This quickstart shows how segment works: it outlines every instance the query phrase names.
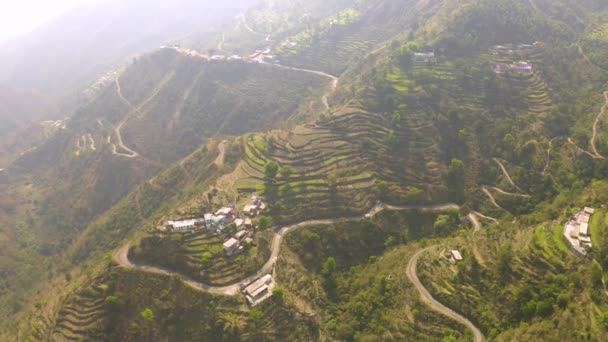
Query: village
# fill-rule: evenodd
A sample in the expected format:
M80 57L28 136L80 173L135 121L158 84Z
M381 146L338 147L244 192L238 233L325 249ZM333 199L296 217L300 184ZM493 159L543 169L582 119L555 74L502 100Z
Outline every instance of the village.
M239 254L245 251L246 247L254 245L254 241L253 237L259 224L259 216L268 208L262 197L253 195L248 204L243 207L241 211L237 211L234 205L224 206L214 212L204 214L203 217L178 220L170 220L159 230L178 233L186 233L206 230L212 232L224 238L223 246L223 252L228 258ZM251 281L241 284L241 291L249 303L254 306L262 302L272 296L272 290L275 286L273 278L271 274L266 274Z
M489 52L493 55L499 57L506 57L510 58L515 57L523 57L527 56L537 48L541 46L541 42L535 42L532 44L512 44L496 45L489 49ZM534 71L532 65L527 61L520 61L512 63L495 63L492 68L496 74L505 74L509 73L518 74L530 74Z
M591 236L589 224L592 216L595 212L594 208L587 207L573 215L566 223L564 231L564 235L574 251L582 256L586 256L588 252L588 249L592 247Z

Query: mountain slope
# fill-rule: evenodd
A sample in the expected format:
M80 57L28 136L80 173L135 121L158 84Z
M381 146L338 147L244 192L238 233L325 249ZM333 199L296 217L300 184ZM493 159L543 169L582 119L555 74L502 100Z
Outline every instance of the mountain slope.
M603 270L591 260L574 257L565 245L558 228L574 206L601 205L605 191L600 180L608 176L601 126L605 125L605 90L608 74L576 46L602 19L598 2L554 1L549 14L535 10L542 1L478 1L419 1L422 16L395 14L400 29L376 35L395 42L374 52L370 43L336 70L346 70L328 93L312 92L290 101L284 108L301 111L300 124L273 125L272 129L228 138L229 165L214 162L222 150L215 140L138 187L86 229L68 255L88 267L95 280L112 276L122 292L101 292L84 270L77 280L59 279L52 292L69 295L74 301L46 306L31 326L59 327L64 334L79 339L87 334L65 321L105 328L108 336L130 336L122 339L176 339L183 330L197 334L189 336L252 340L284 336L273 323L279 317L294 331L302 329L303 339L384 340L408 338L462 340L469 338L462 326L430 312L405 276L407 259L420 255L420 279L434 297L466 317L487 336L501 340L542 338L566 331L571 338L591 336L577 333L574 328L601 338L607 302L601 287ZM175 128L201 130L208 126L234 134L244 133L238 123L248 117L221 96L208 97L218 84L198 79L197 72L221 75L248 108L260 92L241 88L249 82L240 76L262 78L273 73L272 65L257 65L263 77L239 62L194 62L171 51L161 51L133 64L148 72L126 72L73 121L75 134L55 137L82 153L71 158L80 161L95 153L87 142L89 129L106 138L105 154L155 173L154 167L177 160L162 145L180 146L179 134L163 135ZM228 260L222 254L220 237L213 234L168 234L156 228L171 217L198 216L217 206L233 203L240 209L253 192L264 194L275 227L267 228L259 250ZM153 295L142 296L137 288L125 286L133 278L167 281L154 292L168 298L183 298L185 283L205 293L210 284L193 284L190 278L205 282L205 270L215 274L211 282L237 288L247 274L254 274L263 260L248 263L248 256L272 255L262 270L271 270L284 293L254 309L244 307L244 298L195 294L208 305L194 317L226 313L215 326L187 320L180 300L155 300ZM122 244L121 252L133 246L140 268L116 271L100 254ZM452 267L436 254L416 254L413 249L437 251L461 249L467 261ZM524 60L530 63L531 71L496 72L495 66ZM413 53L435 51L437 62L413 64ZM599 225L593 253L604 260L603 225ZM118 298L109 298L110 306L101 311L98 304L103 296L123 298L136 308L120 307ZM321 80L290 81L297 94L311 81L321 87ZM310 105L313 95L325 95L326 110ZM591 284L596 287L575 297L565 290ZM574 276L580 271L584 279L569 285L558 273ZM372 15L374 27L393 26L394 22ZM306 76L328 64L312 58ZM393 1L374 1L374 9L395 9ZM51 179L55 179L76 164L60 164ZM493 45L524 44L532 46L503 51ZM230 114L226 121L217 118L216 102ZM202 122L180 123L187 111ZM574 313L592 313L591 320L570 319ZM301 46L300 56L312 54L316 45ZM486 232L474 217L497 225ZM575 14L588 19L585 25L571 25ZM274 252L284 243L279 255L266 252L270 234ZM405 204L413 205L402 213L384 213ZM159 267L170 277L159 277L147 267ZM102 312L123 323L107 324ZM146 136L147 131L165 138L165 143ZM474 223L473 233L466 229L465 215ZM290 94L266 82L273 93ZM291 80L294 75L281 73L273 78ZM320 37L319 46L338 41ZM369 32L361 26L343 32ZM211 246L211 260L200 255ZM289 118L287 109L273 118ZM66 286L70 283L82 285L73 291ZM344 61L327 50L323 54ZM358 18L343 12L339 17ZM239 76L224 68L234 67ZM167 248L157 255L154 248Z

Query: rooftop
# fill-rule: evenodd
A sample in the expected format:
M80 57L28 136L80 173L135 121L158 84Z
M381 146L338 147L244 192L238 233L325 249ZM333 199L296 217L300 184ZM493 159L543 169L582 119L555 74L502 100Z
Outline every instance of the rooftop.
M259 278L253 282L244 289L244 292L249 295L254 296L253 294L257 292L261 287L262 289L265 285L266 286L272 282L272 275L268 274L260 278Z
M461 253L457 250L452 250L451 253L453 257L456 261L462 261L463 259Z
M177 229L181 228L190 227L199 224L201 221L201 219L187 219L189 220L172 221L168 221L168 224L172 226Z
M230 238L230 239L223 243L223 247L226 248L232 248L238 245L239 243L239 241L233 238Z

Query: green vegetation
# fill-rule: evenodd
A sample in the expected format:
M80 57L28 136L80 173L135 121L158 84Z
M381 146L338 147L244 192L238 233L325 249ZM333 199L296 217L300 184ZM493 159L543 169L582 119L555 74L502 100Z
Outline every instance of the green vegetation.
M270 255L269 245L270 241L270 234L255 234L253 245L247 245L243 253L232 256L226 256L222 246L228 235L219 235L214 232L203 231L191 233L158 233L142 239L139 245L129 251L129 258L137 263L152 265L181 272L191 278L212 285L224 285L233 283L242 279L258 270L266 261ZM260 230L265 230L261 228L262 224L260 220Z
M340 82L328 102L330 109L316 110L326 79L308 72L262 64L195 59L167 50L139 58L119 79L124 102L113 84L76 114L69 129L53 134L47 145L17 161L16 170L40 169L0 188L1 243L11 258L0 259L9 271L0 280L0 288L17 289L25 284L53 280L54 302L42 294L31 306L40 312L8 334L36 339L145 340L323 340L365 341L384 340L470 340L470 333L457 323L429 310L405 275L406 262L422 247L436 246L420 258L418 276L435 298L471 320L491 340L605 340L608 302L604 287L608 265L608 219L606 215L608 164L594 153L608 155L605 116L595 120L605 102L602 95L608 80L603 60L606 5L592 0L470 0L445 2L366 0L307 4L313 13L306 19L303 12L292 21L293 2L272 1L238 18L237 28L258 36L277 30L273 50L282 65L340 74ZM462 209L440 212L420 210L384 211L360 220L301 228L286 235L273 271L276 282L272 298L250 310L242 297L213 296L187 287L182 280L188 278L212 285L237 285L267 262L275 227L316 219L362 216L377 204L420 206L456 202ZM269 210L260 217L254 242L244 253L226 258L221 244L233 231L222 236L204 231L181 234L162 232L154 228L171 216L198 216L220 203L234 203L238 208L254 193L264 195ZM599 209L591 223L593 245L587 258L576 257L562 236L565 221L584 205ZM106 253L128 241L138 241L129 252L131 262L168 269L182 276L164 277L109 266ZM141 155L130 160L112 154L111 145L117 141L114 127L124 119L124 143ZM30 306L24 291L14 298L2 293L3 318ZM528 60L534 72L496 74L493 64L512 63ZM75 139L89 132L100 147L74 156ZM416 52L434 52L438 62L416 65L411 58ZM532 44L536 45L508 52L489 50L496 44ZM455 264L446 261L445 252L458 248L465 260ZM218 162L218 140L227 138L225 164ZM470 213L483 224L471 231L462 224ZM248 35L243 32L233 34L229 48ZM206 140L216 134L243 136Z

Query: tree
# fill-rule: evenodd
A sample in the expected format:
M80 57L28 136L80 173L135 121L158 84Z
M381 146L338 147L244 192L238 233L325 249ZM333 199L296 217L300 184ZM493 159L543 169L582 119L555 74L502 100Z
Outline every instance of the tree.
M336 284L335 274L334 274L337 268L337 264L335 258L329 256L323 264L321 274L324 279L324 287L327 293L328 298L332 299L332 300L336 298L337 282Z
M454 213L449 215L439 215L436 219L433 226L436 235L445 235L457 227L459 223L458 220L458 214Z
M200 264L202 269L206 268L209 264L213 256L210 252L206 252L201 255L201 257Z
M265 170L264 174L266 181L272 182L270 181L272 181L276 178L279 168L278 164L273 161L269 161L265 166Z
M243 322L237 314L231 313L221 313L218 318L217 324L222 326L224 333L235 336L239 334L243 329Z
M154 313L150 307L146 307L140 314L140 316L145 320L149 322L153 321L155 317Z
M325 276L329 276L333 275L333 274L337 268L337 263L334 257L328 257L324 263L323 264L321 274Z
M113 295L112 295L105 297L104 304L109 311L115 311L121 309L124 304L124 302L119 296Z
M272 292L273 294L273 296L278 303L283 303L284 301L284 289L281 287L275 287Z
M260 312L262 311L256 309L252 309L250 312L249 319L254 328L256 328L257 329L263 318L263 312Z
M272 223L273 222L272 217L266 216L262 216L259 221L258 224L258 229L262 231L267 229L271 227Z
M293 173L293 169L290 165L286 165L288 166L283 167L280 172L282 177L286 179L290 177Z
M450 193L454 200L460 203L464 202L465 177L464 164L462 160L454 158L451 162L448 168L448 186Z

